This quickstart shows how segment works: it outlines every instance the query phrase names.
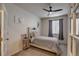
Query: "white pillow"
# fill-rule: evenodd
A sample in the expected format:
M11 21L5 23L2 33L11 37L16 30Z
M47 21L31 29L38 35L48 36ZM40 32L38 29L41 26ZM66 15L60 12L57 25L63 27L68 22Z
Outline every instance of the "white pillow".
M33 31L33 32L36 38L36 36L39 36L39 33L37 31Z

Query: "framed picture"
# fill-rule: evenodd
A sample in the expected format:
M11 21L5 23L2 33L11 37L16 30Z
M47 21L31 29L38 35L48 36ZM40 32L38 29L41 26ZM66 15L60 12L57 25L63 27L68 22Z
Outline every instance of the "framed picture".
M22 20L21 22L22 18L23 17L18 17L14 16L14 24L17 23L22 23Z

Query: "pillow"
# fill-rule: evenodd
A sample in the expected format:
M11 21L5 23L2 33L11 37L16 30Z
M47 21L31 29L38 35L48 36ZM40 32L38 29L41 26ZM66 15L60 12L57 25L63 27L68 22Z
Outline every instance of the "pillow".
M39 34L37 31L33 31L33 33L35 37L40 35Z
M33 31L29 34L33 37L39 36L39 33L37 31Z

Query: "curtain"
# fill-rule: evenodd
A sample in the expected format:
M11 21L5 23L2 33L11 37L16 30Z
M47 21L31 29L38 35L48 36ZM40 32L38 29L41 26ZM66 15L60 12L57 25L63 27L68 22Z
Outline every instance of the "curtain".
M50 37L54 36L52 34L52 20L49 20L49 32L48 36Z
M59 22L59 40L64 40L63 35L63 19L60 19Z

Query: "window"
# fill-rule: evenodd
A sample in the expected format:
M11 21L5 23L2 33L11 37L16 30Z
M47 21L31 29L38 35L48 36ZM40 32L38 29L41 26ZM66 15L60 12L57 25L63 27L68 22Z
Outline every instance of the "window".
M59 34L59 20L55 20L57 21L52 21L52 33L55 34Z
M76 35L79 35L79 19L76 19Z

